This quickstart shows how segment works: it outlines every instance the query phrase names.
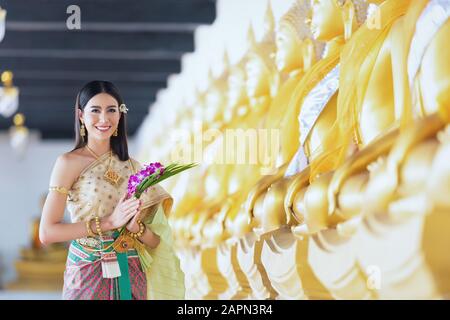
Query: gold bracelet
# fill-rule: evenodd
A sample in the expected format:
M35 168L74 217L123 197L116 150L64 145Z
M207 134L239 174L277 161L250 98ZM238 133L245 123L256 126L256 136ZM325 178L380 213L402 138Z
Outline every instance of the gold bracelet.
M95 237L95 235L92 230L90 226L90 224L92 220L91 218L90 220L86 221L86 226L88 237Z
M102 237L103 237L103 235L100 227L100 223L98 215L96 215L95 218L96 231L99 236Z
M145 230L145 224L143 223L139 220L137 222L139 225L139 231L136 233L130 232L130 236L136 239L141 237L144 234Z

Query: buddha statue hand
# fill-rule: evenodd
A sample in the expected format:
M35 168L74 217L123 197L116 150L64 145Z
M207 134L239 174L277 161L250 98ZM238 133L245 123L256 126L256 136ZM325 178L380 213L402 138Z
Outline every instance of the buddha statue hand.
M306 189L309 184L309 167L306 167L300 174L296 175L287 188L286 195L284 199L284 207L287 221L292 224L300 225L304 225L305 221L305 215L304 196Z
M392 201L398 185L398 173L392 165L390 166L386 159L380 157L374 162L370 164L367 168L370 173L370 180L364 194L364 201L365 205L362 210L365 214L369 212L385 212Z
M407 155L414 146L420 142L435 135L437 131L443 128L444 124L441 118L437 114L419 120L400 134L385 160L380 160L370 168L371 172L371 177L366 189L364 202L366 212L388 212L388 207L394 197L399 185L399 173Z

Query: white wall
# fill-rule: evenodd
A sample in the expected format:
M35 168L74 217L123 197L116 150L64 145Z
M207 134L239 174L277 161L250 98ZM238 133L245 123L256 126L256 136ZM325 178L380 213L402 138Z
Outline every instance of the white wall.
M40 216L40 199L42 194L47 192L50 175L54 162L57 156L72 149L74 143L68 140L60 141L41 141L36 138L31 142L24 158L21 160L14 156L6 134L0 134L0 286L15 279L14 260L18 258L21 247L30 245L31 220ZM134 140L129 140L130 155L134 156Z

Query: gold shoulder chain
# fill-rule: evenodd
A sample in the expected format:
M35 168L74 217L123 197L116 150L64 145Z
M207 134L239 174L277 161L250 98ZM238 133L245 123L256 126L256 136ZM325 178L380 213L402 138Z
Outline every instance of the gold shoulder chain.
M132 168L133 174L135 174L137 172L134 166L132 160L131 162L131 158L129 158L129 161Z

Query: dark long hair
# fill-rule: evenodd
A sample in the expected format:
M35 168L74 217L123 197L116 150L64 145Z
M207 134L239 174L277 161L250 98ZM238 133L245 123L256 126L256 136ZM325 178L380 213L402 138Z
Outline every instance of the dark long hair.
M80 134L80 122L78 114L78 109L84 111L85 106L91 98L100 93L106 93L115 98L119 106L124 102L118 90L111 82L95 80L88 83L78 92L75 107L75 146L74 150L84 147L87 143L88 139L88 134L86 129L86 134L83 140ZM121 161L125 161L129 159L126 129L127 129L126 120L126 114L120 111L120 119L118 125L118 136L111 136L110 140L112 151L118 156Z

